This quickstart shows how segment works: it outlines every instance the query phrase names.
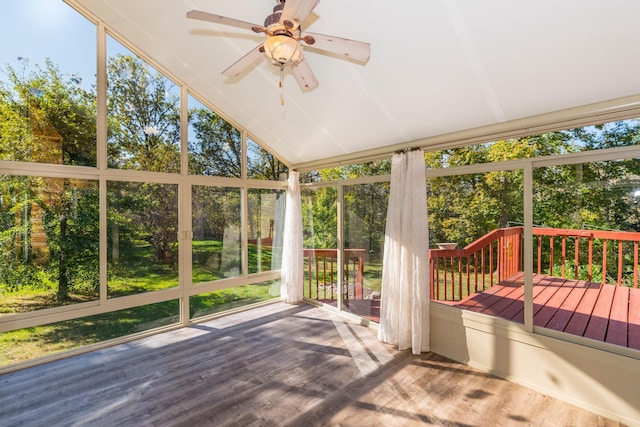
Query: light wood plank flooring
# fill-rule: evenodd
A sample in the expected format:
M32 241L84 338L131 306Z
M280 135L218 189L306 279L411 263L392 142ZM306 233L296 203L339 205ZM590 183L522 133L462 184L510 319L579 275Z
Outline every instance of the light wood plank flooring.
M282 426L406 426L429 425L470 426L607 426L618 424L530 390L480 372L431 353L413 357L408 351L398 352L376 340L375 331L316 307L277 303L193 326L0 376L0 425L5 426Z

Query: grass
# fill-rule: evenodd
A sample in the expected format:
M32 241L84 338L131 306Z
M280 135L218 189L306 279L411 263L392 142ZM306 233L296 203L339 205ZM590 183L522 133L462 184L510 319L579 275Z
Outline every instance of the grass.
M123 336L177 322L179 313L178 300L173 300L124 310L7 332L0 334L0 366L35 358ZM108 294L109 298L154 291L178 286L178 269L175 257L164 261L157 261L149 244L138 242L126 256L127 262L109 262ZM248 285L194 296L190 299L192 318L206 315L273 298L272 281L261 284ZM0 314L11 314L41 310L61 305L56 302L56 289L38 289L23 287L17 291L11 292L0 289ZM222 251L222 243L217 241L193 241L194 263L194 282L221 279L224 274L199 261L209 259L211 255ZM258 260L270 270L271 252L263 249L259 258L256 246L249 245L249 271L257 271ZM98 299L96 295L82 295L72 290L66 305Z
M7 332L0 334L0 366L59 352L123 336L177 322L179 313L178 300L169 301L45 325ZM128 258L128 263L110 263L109 297L113 297L164 289L178 285L178 274L175 262L156 262L149 245L139 245L135 257ZM196 318L270 299L275 296L272 287L275 283L270 282L248 285L198 295L190 297L190 318ZM0 313L7 314L40 310L58 305L55 300L55 289L32 289L24 287L17 292L5 292L0 295ZM210 267L206 262L214 254L222 252L222 243L215 241L196 241L193 246L194 260L193 264L194 282L213 280L224 277L223 273ZM365 288L378 291L381 287L382 263L365 263L363 278ZM84 295L71 292L68 304L77 303L96 299L97 295ZM256 247L250 247L249 258L251 269L257 269L258 255ZM270 267L271 257L270 251L263 250L260 260L263 265ZM311 287L311 298L317 297L315 286ZM454 292L449 285L448 298ZM440 292L445 293L444 286L440 283ZM310 292L306 283L305 294ZM459 298L456 290L453 297Z
M241 267L240 260L240 248L233 249L233 253L225 253L222 242L215 240L201 240L192 242L192 279L193 283L199 283L221 279L227 277L235 277L239 275ZM258 252L258 247L254 244L248 244L248 272L249 274L261 271L267 271L271 270L272 252L270 248L262 246L259 257Z
M47 355L123 336L177 322L179 309L178 300L164 302L55 323L7 332L0 334L0 366L6 365Z
M136 242L135 246L128 250L126 256L121 256L120 261L110 261L108 268L108 281L107 285L109 297L117 297L171 288L179 285L177 258L177 250L170 258L163 260L157 260L151 245L145 242Z
M0 366L6 365L124 336L165 325L178 322L179 306L177 300L143 306L46 325L6 332L0 335ZM190 298L190 318L196 318L274 298L272 287L275 283L269 282L244 286L196 295ZM171 271L165 265L149 263L145 266L138 262L129 279L125 280L121 278L110 282L110 292L121 292L125 294L135 291L143 292L164 288L173 282ZM32 311L51 307L55 292L51 291L23 289L20 293L2 294L1 305L5 313L11 312ZM364 268L364 287L373 290L381 290L382 263L367 263ZM216 248L216 244L201 244L197 250L201 253L207 253ZM81 302L86 296L76 295L73 302ZM312 298L316 297L315 286L312 286ZM440 292L444 292L444 285L440 283ZM449 285L448 294L450 299L452 290ZM304 292L308 294L308 284Z
M35 311L61 306L58 302L55 290L49 289L35 289L28 287L24 287L19 290L12 292L0 292L0 315ZM67 305L83 302L91 301L97 299L97 295L84 295L70 292L68 300L64 303Z
M382 273L382 263L367 263L364 268L363 275L364 287L372 290L380 292L381 291Z
M279 292L275 293L272 288L274 284L279 284L279 282L268 281L260 284L247 285L198 295L190 297L190 318L192 319L218 313L227 310L271 299L279 295Z

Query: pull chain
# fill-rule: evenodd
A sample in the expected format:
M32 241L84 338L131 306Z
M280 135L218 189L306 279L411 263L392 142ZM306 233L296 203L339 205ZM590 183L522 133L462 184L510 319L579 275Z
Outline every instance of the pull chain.
M284 66L282 63L280 66L280 79L279 86L281 90L281 106L284 106L284 100L283 81L283 74Z

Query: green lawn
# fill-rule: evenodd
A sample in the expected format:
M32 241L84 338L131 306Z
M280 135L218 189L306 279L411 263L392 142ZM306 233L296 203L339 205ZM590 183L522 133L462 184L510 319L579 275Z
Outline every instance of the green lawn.
M8 332L0 334L0 366L6 365L120 337L179 322L179 305L177 299L93 316ZM272 292L272 282L262 284L249 285L197 295L190 298L191 318L196 318L266 300L276 297Z
M108 313L7 332L0 334L0 366L31 359L115 338L177 322L178 318L179 306L177 300L173 300L155 304L142 306Z
M46 325L7 332L0 334L0 366L5 365L123 336L177 322L179 313L179 302L175 300ZM160 261L155 259L151 246L143 242L137 242L135 249L126 255L126 262L109 262L108 294L109 298L154 291L178 286L178 272L176 257ZM248 285L194 296L190 298L191 318L200 317L275 297L270 281L265 284ZM0 315L41 310L57 306L55 285L52 281L48 286L29 287L25 286L13 292L0 286ZM194 265L194 283L219 279L226 277L222 272L213 270L205 263L197 262L202 259L206 260L223 249L220 241L193 241ZM256 246L249 245L249 261L250 271L257 271L259 258L265 269L271 262L271 251L262 250L259 257ZM65 305L98 299L97 292L79 293L72 288Z

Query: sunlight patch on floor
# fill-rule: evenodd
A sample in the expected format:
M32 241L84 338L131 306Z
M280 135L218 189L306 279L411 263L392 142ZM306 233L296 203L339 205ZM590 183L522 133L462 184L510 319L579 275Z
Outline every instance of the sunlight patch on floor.
M362 375L365 376L375 371L381 366L389 362L393 357L384 345L376 339L373 333L370 329L359 326L353 327L354 325L338 316L331 316L331 319L344 344Z

